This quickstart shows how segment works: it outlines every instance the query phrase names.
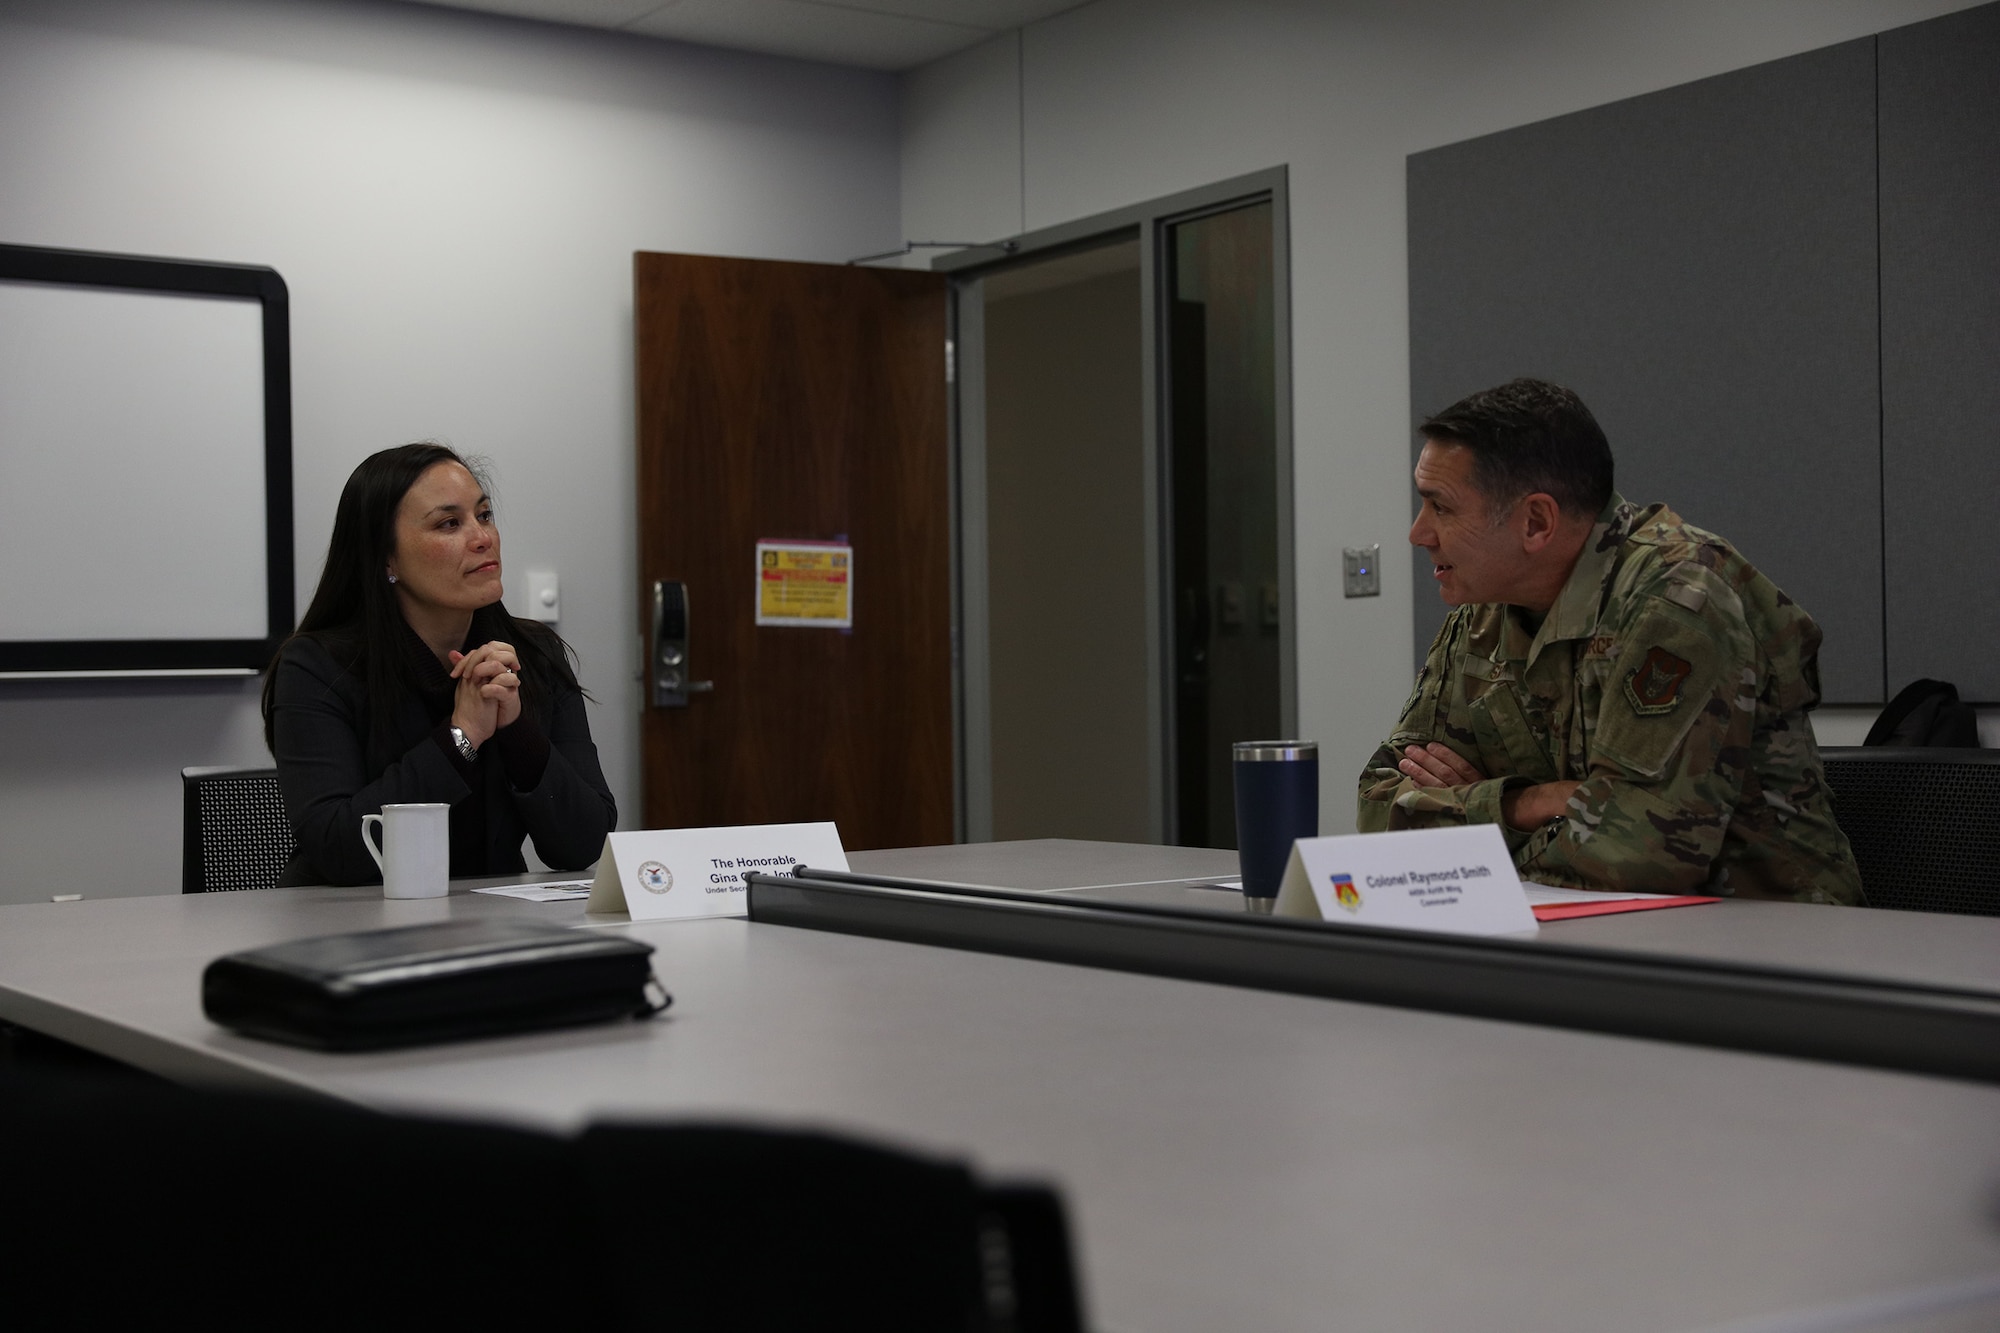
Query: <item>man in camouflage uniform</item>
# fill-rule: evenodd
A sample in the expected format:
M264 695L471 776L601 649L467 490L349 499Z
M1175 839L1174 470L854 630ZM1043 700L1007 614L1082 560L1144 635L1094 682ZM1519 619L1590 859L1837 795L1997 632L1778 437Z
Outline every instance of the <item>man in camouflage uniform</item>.
M1430 553L1445 602L1456 606L1435 640L1395 731L1361 774L1358 824L1363 832L1478 823L1499 825L1523 879L1582 888L1859 904L1864 898L1848 842L1835 822L1807 712L1819 703L1816 657L1822 634L1810 617L1721 538L1689 524L1664 506L1635 507L1613 491L1611 451L1589 410L1567 389L1520 379L1464 400L1424 424L1426 443L1414 474L1422 503L1410 540Z

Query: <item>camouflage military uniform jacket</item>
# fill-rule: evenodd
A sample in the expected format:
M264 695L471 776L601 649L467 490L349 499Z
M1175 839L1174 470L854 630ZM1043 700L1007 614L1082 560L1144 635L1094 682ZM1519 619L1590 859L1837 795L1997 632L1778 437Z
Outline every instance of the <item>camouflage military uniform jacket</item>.
M1475 823L1499 824L1524 879L1588 888L1854 903L1863 901L1856 863L1834 817L1807 714L1819 701L1816 657L1822 633L1810 617L1721 538L1687 524L1663 505L1640 509L1613 495L1557 600L1538 628L1520 608L1492 603L1455 608L1435 640L1393 736L1374 754L1360 780L1359 826L1364 831ZM1564 818L1527 833L1501 820L1501 795L1508 788L1561 780L1581 780ZM1450 788L1423 787L1396 768L1405 745L1441 741L1487 775L1484 781Z

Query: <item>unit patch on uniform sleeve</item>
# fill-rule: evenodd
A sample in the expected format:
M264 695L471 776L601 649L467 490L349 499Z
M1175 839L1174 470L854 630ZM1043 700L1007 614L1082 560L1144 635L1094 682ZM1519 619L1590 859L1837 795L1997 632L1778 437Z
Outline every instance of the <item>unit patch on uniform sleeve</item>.
M1663 715L1674 710L1679 705L1682 687L1693 670L1692 664L1661 647L1654 647L1625 681L1624 692L1634 711L1641 716Z

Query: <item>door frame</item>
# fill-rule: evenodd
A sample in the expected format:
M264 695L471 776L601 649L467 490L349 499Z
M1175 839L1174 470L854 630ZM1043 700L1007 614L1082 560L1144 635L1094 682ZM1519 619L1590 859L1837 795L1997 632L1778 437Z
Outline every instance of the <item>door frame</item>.
M1147 660L1146 696L1149 838L1164 844L1178 825L1173 690L1174 609L1165 587L1173 544L1167 317L1168 227L1267 200L1272 206L1273 313L1279 598L1280 720L1286 735L1297 733L1297 651L1288 167L1278 166L934 258L930 267L949 276L947 367L950 437L952 637L956 834L960 841L991 841L993 830L990 650L987 553L984 279L1000 270L1137 235L1140 244L1143 468Z

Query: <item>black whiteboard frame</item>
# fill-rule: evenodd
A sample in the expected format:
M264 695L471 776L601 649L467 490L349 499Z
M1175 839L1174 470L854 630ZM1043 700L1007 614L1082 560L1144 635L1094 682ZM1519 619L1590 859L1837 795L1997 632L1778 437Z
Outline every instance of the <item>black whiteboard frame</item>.
M261 304L265 443L265 539L267 574L266 635L248 639L121 639L0 642L0 677L239 674L264 670L295 623L288 288L273 268L0 244L0 281L255 299Z

